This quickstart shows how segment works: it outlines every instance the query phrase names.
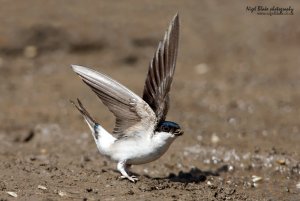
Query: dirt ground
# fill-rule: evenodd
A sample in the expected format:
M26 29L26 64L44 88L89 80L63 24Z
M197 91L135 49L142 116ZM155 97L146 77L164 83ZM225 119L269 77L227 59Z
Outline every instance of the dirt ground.
M300 50L300 3L296 1L254 1L236 0L231 3L211 0L197 1L118 1L36 1L32 0L22 1L1 0L0 12L0 200L214 200L300 200ZM108 130L113 130L114 117L90 90L70 69L70 63L94 68L109 75L141 95L149 62L171 19L176 12L180 14L181 25L180 46L177 67L171 93L171 107L167 119L180 123L186 133L176 140L166 154L155 162L133 167L132 171L139 175L140 181L134 184L120 179L115 164L102 157L97 150L88 128L79 114L68 101L79 97L95 118ZM248 12L245 7L258 5L292 7L295 15L263 16Z

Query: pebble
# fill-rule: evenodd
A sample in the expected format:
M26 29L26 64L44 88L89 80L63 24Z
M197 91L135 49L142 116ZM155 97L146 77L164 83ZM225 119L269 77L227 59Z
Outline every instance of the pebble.
M48 189L44 186L40 185L39 184L37 188L42 190L46 190Z
M233 165L229 165L228 168L229 173L230 172L234 171L234 166Z
M300 182L296 184L296 188L300 189Z
M282 165L286 165L286 161L284 159L280 159L276 161L278 164Z
M206 63L202 63L200 64L199 64L194 67L197 74L201 75L207 73L209 69L207 64Z
M42 154L46 154L47 153L47 149L42 148L41 150L40 148L40 153Z
M252 176L252 180L255 184L256 183L262 180L264 178L254 175Z
M210 186L212 186L213 185L211 181L207 181L207 185Z
M67 193L59 190L58 193L58 195L62 197L67 195Z
M9 191L8 193L7 191L7 194L13 197L18 197L17 193Z
M222 160L219 158L215 156L213 156L211 157L211 161L213 164L217 164L221 162Z
M258 183L253 183L253 187L257 188L259 186Z
M28 45L30 46L26 46L24 49L24 53L23 51L24 56L31 59L36 57L38 52L37 49L37 47L35 46Z
M214 132L211 137L211 141L213 144L217 144L220 140L220 139Z
M181 168L180 169L184 166L180 163L177 163L177 168Z
M237 124L237 120L234 118L232 117L228 119L228 123L232 125L236 125Z
M285 187L285 191L288 192L290 192L290 189L287 187Z
M198 135L197 138L198 141L202 141L203 139L204 138L200 135Z

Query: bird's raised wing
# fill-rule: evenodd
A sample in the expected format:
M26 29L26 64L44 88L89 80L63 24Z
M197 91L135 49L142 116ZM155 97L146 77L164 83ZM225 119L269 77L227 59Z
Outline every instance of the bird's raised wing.
M80 66L72 65L73 70L77 73L88 86L94 91L101 100L116 117L116 124L113 133L118 135L118 139L124 136L131 136L141 132L138 131L145 131L153 129L156 124L156 117L154 113L147 103L137 95L127 88L121 84L106 75L100 73L88 68Z
M177 52L178 48L179 32L179 18L177 13L174 17L170 24L168 29L165 34L162 42L160 42L157 49L153 59L151 60L145 84L143 95L143 99L146 101L156 114L158 122L165 120L168 111L169 105L169 93L171 86L176 64Z

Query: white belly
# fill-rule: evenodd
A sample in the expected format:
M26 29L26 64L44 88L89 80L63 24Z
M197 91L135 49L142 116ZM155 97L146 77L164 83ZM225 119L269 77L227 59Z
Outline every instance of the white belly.
M149 139L141 138L140 139L130 140L123 140L117 141L111 146L110 155L112 160L117 161L122 161L126 160L126 163L129 164L135 165L148 163L153 161L157 159L163 155L167 150L170 147L168 146L172 143L155 143Z

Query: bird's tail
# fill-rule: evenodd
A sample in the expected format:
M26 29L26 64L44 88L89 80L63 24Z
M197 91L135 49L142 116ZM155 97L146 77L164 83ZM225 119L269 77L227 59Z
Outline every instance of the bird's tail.
M79 99L77 97L78 106L74 101L70 100L70 101L78 110L82 115L90 128L93 133L94 133L94 128L97 123L96 122L87 111L84 107Z

